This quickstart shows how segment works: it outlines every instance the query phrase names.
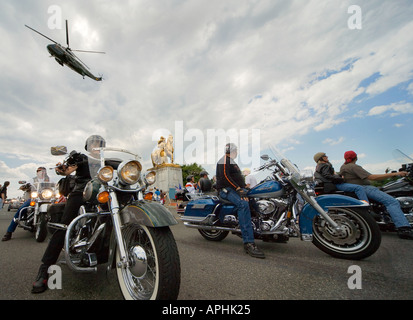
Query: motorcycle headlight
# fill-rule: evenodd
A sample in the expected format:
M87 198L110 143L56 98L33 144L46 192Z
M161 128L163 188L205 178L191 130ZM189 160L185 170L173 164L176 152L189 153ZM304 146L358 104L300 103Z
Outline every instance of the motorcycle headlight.
M53 191L50 189L46 189L42 190L41 194L41 198L45 200L47 200L51 199L53 195Z
M153 185L151 184L155 183L156 179L156 173L155 171L151 171L147 173L146 174L144 178L145 183L148 185Z
M99 180L105 183L106 183L112 180L113 178L113 168L109 166L104 166L106 167L102 167L98 172L98 176Z
M38 192L34 192L36 191L32 192L31 193L31 198L37 198L38 196Z
M89 181L86 185L83 192L83 197L85 201L91 201L95 200L100 188L100 182L96 179L92 179L94 180Z
M138 182L140 175L142 167L139 161L133 160L132 161L124 162L121 163L118 168L118 176L120 180L123 184L132 185Z

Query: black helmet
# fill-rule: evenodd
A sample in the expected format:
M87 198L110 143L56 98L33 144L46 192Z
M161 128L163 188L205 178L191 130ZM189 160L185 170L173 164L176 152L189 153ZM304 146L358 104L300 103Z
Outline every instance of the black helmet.
M106 146L106 142L105 142L104 138L99 135L93 135L89 137L88 137L85 143L85 150L87 151L92 151L87 148L94 143L97 142L99 147L104 147Z
M187 182L190 182L192 179L193 178L195 177L192 175L188 175L186 179Z
M208 176L208 172L206 171L202 171L201 170L200 175L202 178L205 174L206 175Z

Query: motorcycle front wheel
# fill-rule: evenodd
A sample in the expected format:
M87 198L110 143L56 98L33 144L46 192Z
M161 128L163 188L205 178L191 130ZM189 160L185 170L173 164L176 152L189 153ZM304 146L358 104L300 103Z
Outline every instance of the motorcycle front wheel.
M40 213L39 215L39 219L38 223L36 227L35 234L35 238L37 242L43 242L46 238L48 233L47 226L47 218L45 213Z
M134 224L126 226L122 231L122 234L129 259L129 265L126 267L119 267L120 263L120 259L119 250L117 250L116 259L116 271L120 288L123 295L126 300L174 300L178 297L180 285L180 263L178 251L174 237L169 227L155 228Z
M327 221L320 216L316 216L313 221L313 244L324 252L334 257L343 259L358 260L368 257L376 252L380 245L381 241L381 233L377 224L366 209L330 208L328 212L329 216L341 227L341 231L339 232L330 226Z

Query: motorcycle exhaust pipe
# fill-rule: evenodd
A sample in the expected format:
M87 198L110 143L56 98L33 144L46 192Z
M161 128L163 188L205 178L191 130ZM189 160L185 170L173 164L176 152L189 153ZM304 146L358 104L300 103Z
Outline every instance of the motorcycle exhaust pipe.
M192 224L188 222L184 222L184 224L186 227L198 229L209 230L217 230L228 231L237 232L241 232L241 230L228 227L214 226L203 225L197 224Z

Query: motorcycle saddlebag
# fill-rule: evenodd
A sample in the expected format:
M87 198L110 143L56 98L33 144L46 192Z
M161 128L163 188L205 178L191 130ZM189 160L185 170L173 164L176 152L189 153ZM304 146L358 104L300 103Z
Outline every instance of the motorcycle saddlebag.
M184 215L185 216L190 217L188 216L195 217L205 217L210 214L213 213L215 208L219 202L220 201L216 198L217 199L211 198L203 198L195 200L189 202L186 207Z

